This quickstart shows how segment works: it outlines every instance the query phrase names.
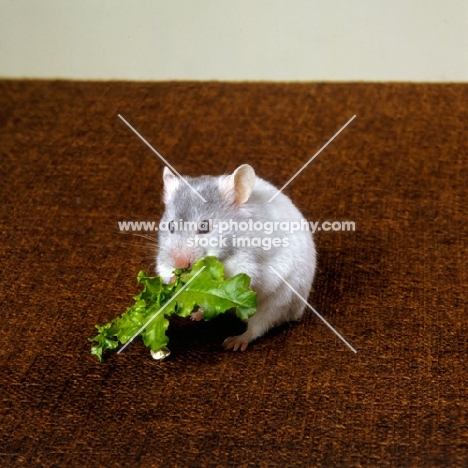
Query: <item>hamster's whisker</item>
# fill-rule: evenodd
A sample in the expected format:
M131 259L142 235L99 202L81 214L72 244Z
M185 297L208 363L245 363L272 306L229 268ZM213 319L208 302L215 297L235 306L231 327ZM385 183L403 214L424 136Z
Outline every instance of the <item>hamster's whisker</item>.
M136 233L129 233L135 236L141 237L151 241L152 242L157 244L158 240L157 238L154 238L150 236L142 234Z
M143 249L153 248L158 246L158 244L156 243L150 242L152 243L147 242L141 243L123 242L122 241L121 245L127 245L137 247Z
M151 241L155 242L159 239L157 237L153 237L147 234L142 234L137 232L133 232L123 231L117 230L116 232L119 234L124 235L128 235L142 237L146 238Z
M148 264L150 270L152 271L156 271L156 262L152 261L154 262L150 262L149 265Z

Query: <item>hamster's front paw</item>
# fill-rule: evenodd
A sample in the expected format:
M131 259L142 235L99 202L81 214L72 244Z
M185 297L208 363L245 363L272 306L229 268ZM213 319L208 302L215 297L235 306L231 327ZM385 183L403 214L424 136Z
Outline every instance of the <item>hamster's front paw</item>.
M196 311L191 313L190 316L191 320L197 321L201 321L202 320L204 315L204 311L203 308L200 308Z
M230 337L226 338L223 343L223 347L227 349L231 349L235 351L239 350L244 351L247 349L248 345L251 340L249 332L248 331L243 334L238 336Z

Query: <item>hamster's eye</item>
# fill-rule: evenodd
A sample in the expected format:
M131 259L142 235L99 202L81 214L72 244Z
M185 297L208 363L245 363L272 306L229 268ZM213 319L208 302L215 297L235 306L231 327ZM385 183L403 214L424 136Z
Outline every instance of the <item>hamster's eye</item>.
M169 222L169 231L172 233L174 233L175 229L174 221L173 220Z
M198 227L197 234L205 234L210 232L210 225L209 220L202 220L202 221L198 223Z

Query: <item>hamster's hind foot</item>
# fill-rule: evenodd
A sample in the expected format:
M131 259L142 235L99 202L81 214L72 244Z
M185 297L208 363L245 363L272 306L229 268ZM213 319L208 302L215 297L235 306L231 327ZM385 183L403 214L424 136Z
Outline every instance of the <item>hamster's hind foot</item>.
M226 338L223 343L223 347L228 350L231 349L234 351L239 351L237 350L245 351L247 348L250 341L252 341L249 331L246 331L244 334L236 336Z

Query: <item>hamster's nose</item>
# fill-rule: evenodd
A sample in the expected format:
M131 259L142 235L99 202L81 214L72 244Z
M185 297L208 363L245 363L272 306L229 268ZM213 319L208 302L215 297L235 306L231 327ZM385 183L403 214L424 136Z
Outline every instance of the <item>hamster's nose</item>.
M182 253L175 253L172 257L173 263L176 268L180 269L189 268L190 266L190 256Z

